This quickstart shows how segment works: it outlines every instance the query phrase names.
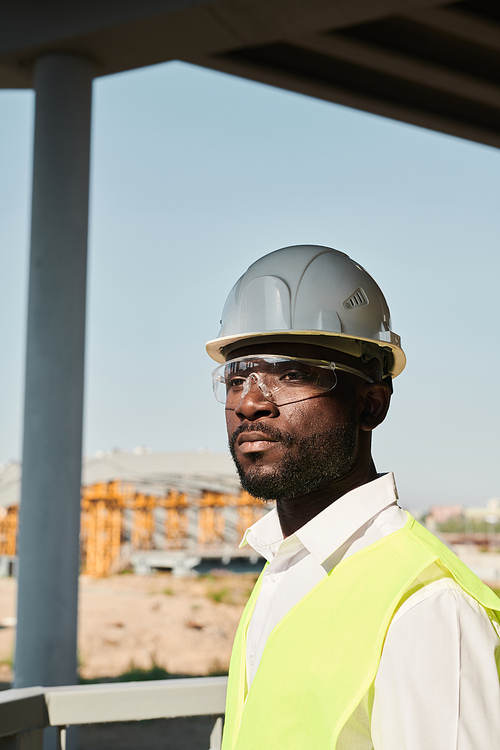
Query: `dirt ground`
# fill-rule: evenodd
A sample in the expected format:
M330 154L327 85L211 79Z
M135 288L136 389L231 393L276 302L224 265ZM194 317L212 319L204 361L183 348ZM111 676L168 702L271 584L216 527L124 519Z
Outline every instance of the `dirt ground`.
M156 665L174 674L189 675L206 675L224 672L228 667L231 649L238 622L257 575L214 571L210 576L181 579L165 573L150 576L118 575L103 579L92 579L82 575L80 582L78 653L81 678L88 679L114 678L133 668L148 670ZM0 682L5 688L12 679L12 660L14 647L16 604L16 581L11 578L0 578Z
M238 622L255 580L255 574L216 573L208 576L191 579L180 579L164 573L151 576L119 575L97 580L82 576L80 582L78 651L81 676L86 679L115 677L133 668L149 669L156 664L171 673L189 675L205 675L222 672L228 668L231 648ZM7 683L12 679L12 660L15 631L16 597L16 581L4 577L0 582L0 682Z

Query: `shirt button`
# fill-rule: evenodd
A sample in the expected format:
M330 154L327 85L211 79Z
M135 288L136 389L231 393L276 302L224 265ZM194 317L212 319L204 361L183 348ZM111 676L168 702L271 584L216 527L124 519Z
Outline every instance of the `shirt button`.
M278 580L278 578L277 574L273 573L269 576L271 582L274 583Z
M250 656L249 663L250 661L250 666L253 667L254 661L254 656L252 653Z

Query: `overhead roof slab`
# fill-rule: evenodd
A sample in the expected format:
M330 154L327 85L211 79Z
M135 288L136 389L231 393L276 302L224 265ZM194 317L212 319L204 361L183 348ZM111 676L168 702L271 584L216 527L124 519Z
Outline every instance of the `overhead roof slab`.
M72 52L92 59L98 76L178 59L494 146L500 146L500 5L494 0L463 0L457 3L426 0L196 0L75 0L63 4L55 0L4 0L0 5L0 87L31 87L33 61L39 56L53 51Z

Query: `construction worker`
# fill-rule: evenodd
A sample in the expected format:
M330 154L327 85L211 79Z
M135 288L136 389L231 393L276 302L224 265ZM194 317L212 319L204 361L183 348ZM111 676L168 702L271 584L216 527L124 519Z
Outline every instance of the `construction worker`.
M394 378L402 372L406 363L399 336L392 331L389 309L379 286L361 266L337 250L319 246L297 246L279 249L255 262L234 286L225 305L219 337L206 345L209 355L220 364L212 373L216 398L224 403L230 448L244 489L257 497L275 501L277 506L246 531L244 541L268 560L244 612L235 640L230 668L222 750L490 750L500 747L500 600L455 555L400 508L393 474L378 475L371 454L371 434L387 415Z

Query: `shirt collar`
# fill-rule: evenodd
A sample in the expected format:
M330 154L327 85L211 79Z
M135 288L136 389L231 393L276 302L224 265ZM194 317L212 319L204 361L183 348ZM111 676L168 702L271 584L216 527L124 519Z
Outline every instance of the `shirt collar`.
M338 499L312 519L286 540L287 544L296 538L320 564L353 535L357 530L390 505L395 504L398 498L394 475L390 472L347 493ZM249 544L269 562L273 559L284 540L276 509L273 509L254 524L245 532L241 545Z
M277 552L284 539L277 513L276 508L275 507L245 531L240 547L249 544L257 552L270 562Z

